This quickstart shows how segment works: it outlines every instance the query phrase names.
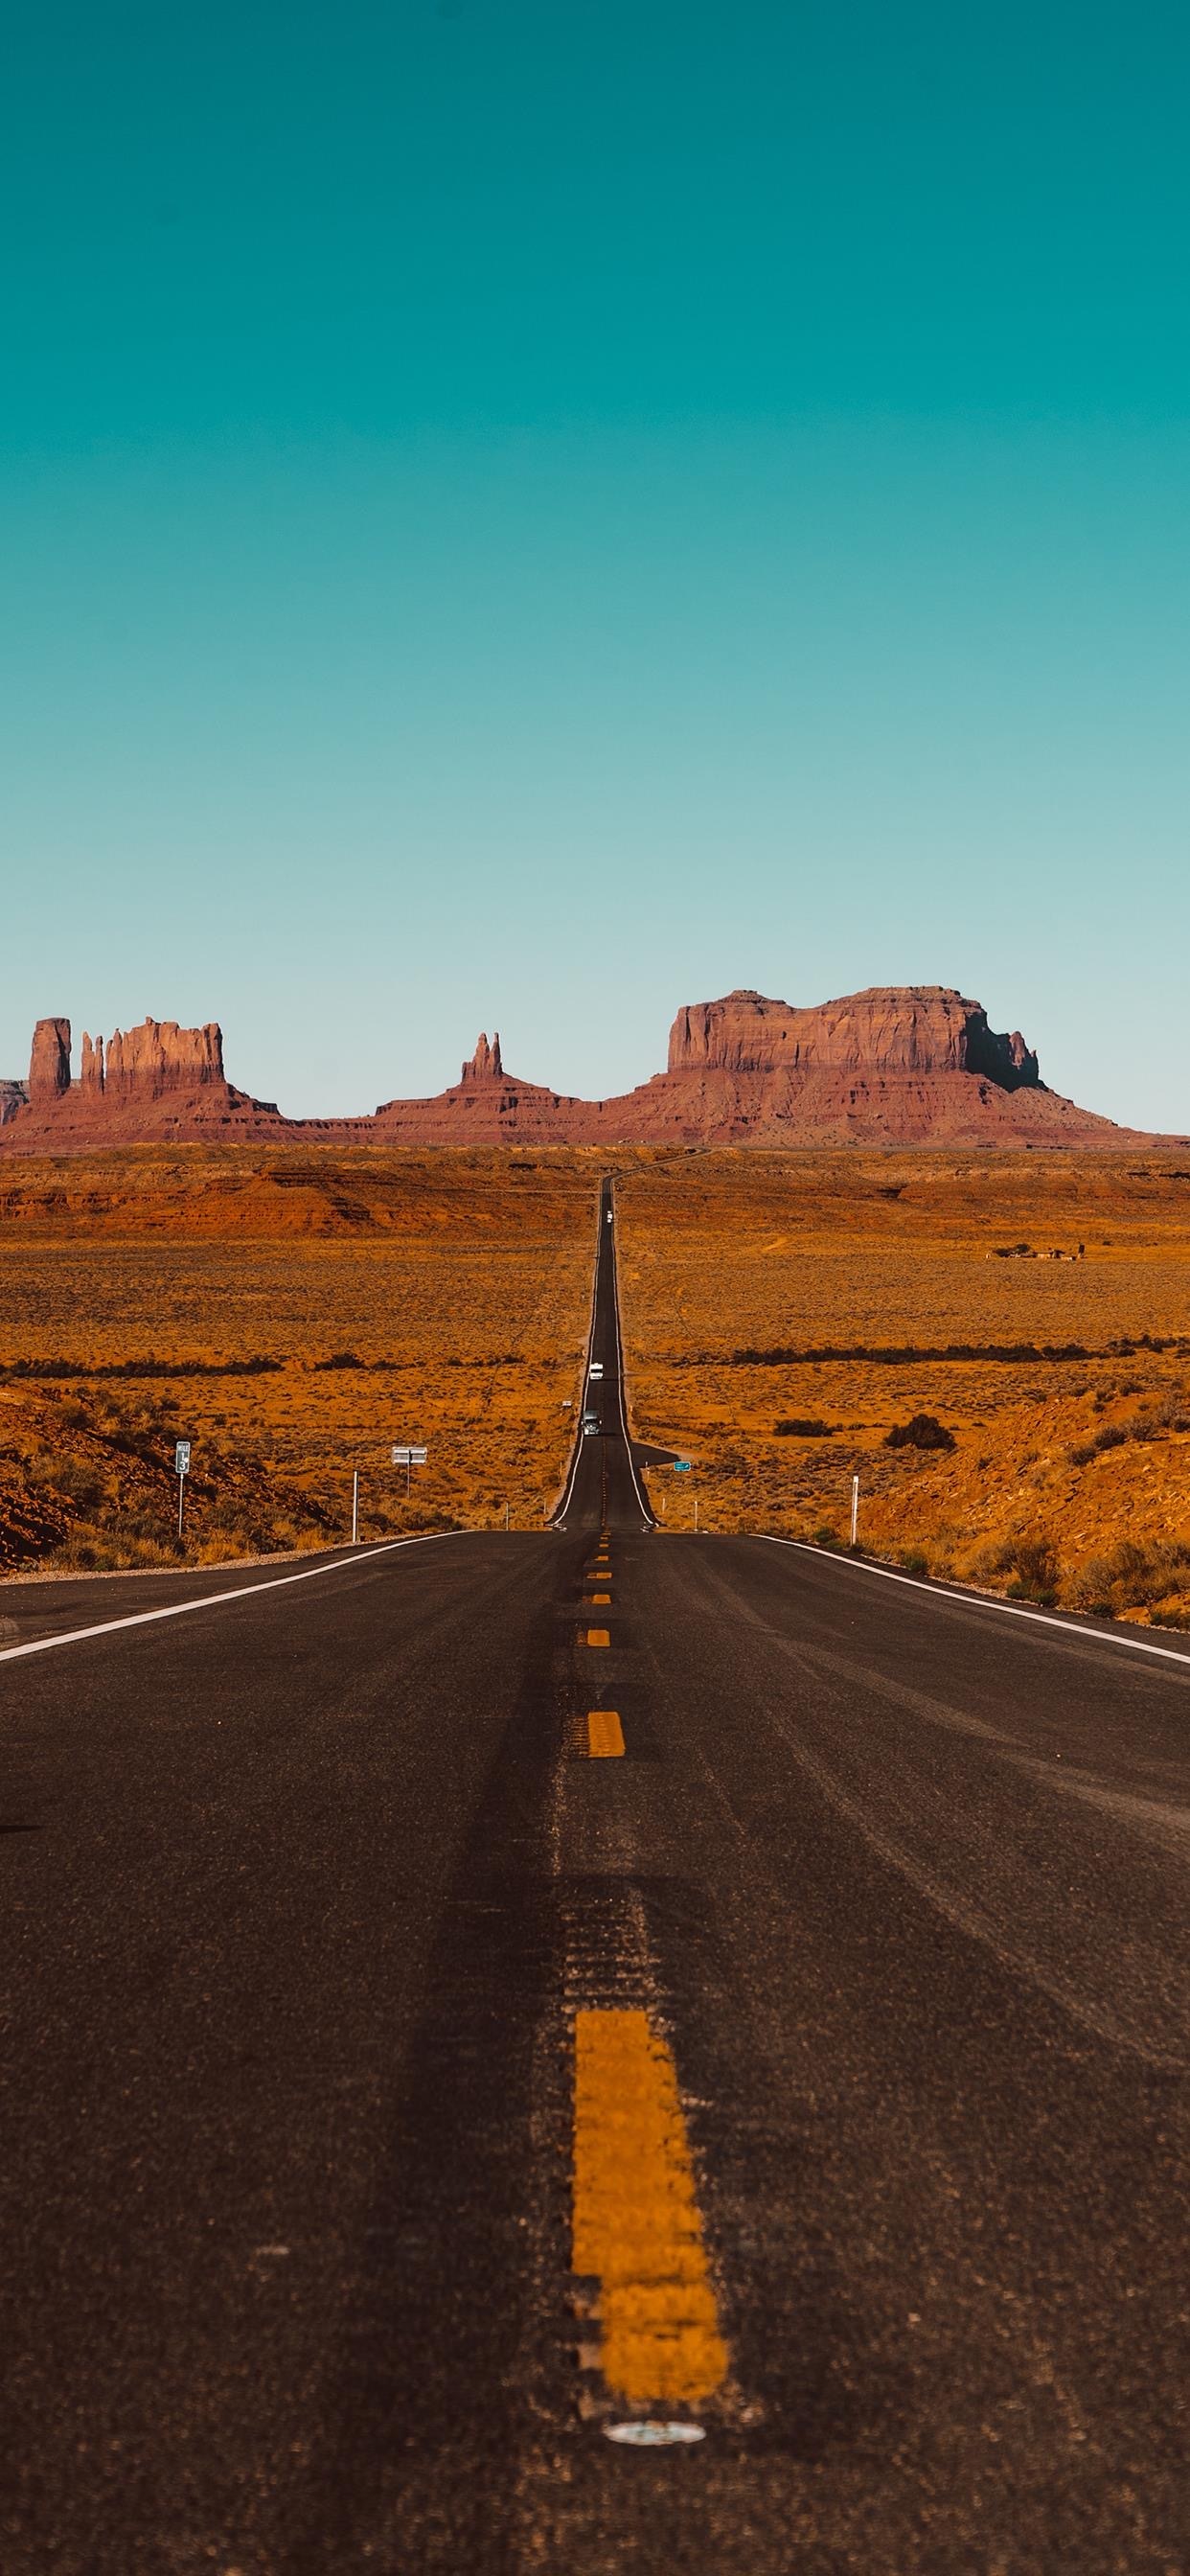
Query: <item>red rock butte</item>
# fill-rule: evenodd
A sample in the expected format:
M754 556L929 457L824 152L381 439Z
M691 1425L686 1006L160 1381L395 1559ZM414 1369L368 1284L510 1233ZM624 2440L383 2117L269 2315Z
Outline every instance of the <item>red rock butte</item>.
M0 1151L58 1152L154 1141L369 1142L416 1146L567 1145L948 1146L1101 1147L1190 1143L1186 1137L1149 1137L1077 1107L1041 1083L1037 1057L1019 1033L997 1034L982 1006L945 987L875 988L825 1004L801 1008L745 990L679 1010L671 1029L666 1070L624 1095L589 1102L507 1074L498 1035L482 1033L457 1082L432 1097L390 1100L360 1118L292 1120L231 1084L224 1071L222 1031L215 1022L193 1030L153 1020L106 1040L83 1035L79 1077L72 1077L71 1022L58 1016L36 1023L28 1082L0 1081Z

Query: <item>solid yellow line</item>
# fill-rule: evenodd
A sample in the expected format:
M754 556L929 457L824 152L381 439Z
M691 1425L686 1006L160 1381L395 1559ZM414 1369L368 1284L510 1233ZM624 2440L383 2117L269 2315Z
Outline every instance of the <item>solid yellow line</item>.
M610 1643L610 1632L605 1629L597 1629L591 1628L586 1631L586 1642L589 1647L608 1647Z
M619 1714L611 1710L598 1710L587 1713L588 1753L593 1758L605 1758L625 1755L625 1743Z
M690 2155L672 2056L642 2010L582 2011L576 2015L572 2260L574 2272L600 2281L601 2366L608 2385L630 2404L703 2401L723 2382L728 2365L704 2248Z

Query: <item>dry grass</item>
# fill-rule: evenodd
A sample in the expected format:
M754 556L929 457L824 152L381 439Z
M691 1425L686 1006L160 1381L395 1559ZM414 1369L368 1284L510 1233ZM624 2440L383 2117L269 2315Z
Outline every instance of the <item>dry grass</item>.
M846 1536L851 1475L861 1475L861 1540L883 1554L1036 1596L1162 1621L1190 1621L1190 1174L1163 1157L642 1152L621 1157L619 1239L630 1394L637 1431L695 1457L693 1478L653 1475L653 1494L672 1525L690 1521L695 1492L708 1525ZM0 1182L0 1564L171 1562L176 1433L195 1440L188 1551L205 1557L327 1543L348 1533L352 1466L362 1469L363 1535L460 1523L538 1526L563 1472L584 1346L600 1157L587 1153L424 1153L378 1149L156 1149L8 1165ZM954 1436L954 1449L889 1448L888 1432L925 1412ZM431 1456L408 1505L388 1448L402 1438L426 1440ZM1023 1243L1059 1259L996 1255Z
M0 1196L0 1564L170 1562L176 1495L171 1466L175 1435L194 1438L187 1554L207 1557L332 1542L349 1535L352 1468L361 1470L361 1534L480 1523L537 1527L562 1475L586 1334L597 1172L589 1158L381 1152L305 1156L193 1149L163 1157L149 1151L13 1169ZM430 1454L408 1500L388 1451L399 1441L425 1441Z
M861 1475L861 1540L875 1551L1019 1592L1179 1623L1190 1617L1190 1175L1168 1159L1085 1156L786 1156L720 1152L638 1162L621 1184L620 1242L626 1351L636 1427L643 1436L690 1451L697 1472L689 1479L653 1480L671 1523L690 1521L696 1491L706 1525L847 1537L852 1474ZM888 1432L926 1411L955 1435L953 1451L887 1447ZM777 1432L778 1422L827 1423L830 1431ZM1044 1257L997 1256L1022 1242ZM956 1344L980 1356L943 1357Z

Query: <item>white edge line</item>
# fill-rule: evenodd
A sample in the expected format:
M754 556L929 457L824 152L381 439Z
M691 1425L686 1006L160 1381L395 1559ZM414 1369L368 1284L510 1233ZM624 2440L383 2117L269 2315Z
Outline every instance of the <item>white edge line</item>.
M92 1625L78 1630L59 1633L0 1650L0 1662L37 1654L119 1630L162 1621L340 1571L408 1547L440 1542L449 1538L480 1533L453 1531L418 1536L366 1548L355 1553L296 1573ZM135 1579L136 1568L128 1570Z
M984 1595L950 1589L880 1565L770 1533L746 1533L764 1543L793 1548L842 1567L906 1585L929 1598L950 1602L965 1608L1028 1619L1051 1630L1067 1632L1084 1640L1171 1660L1190 1672L1190 1652L1152 1644L1140 1638L1094 1627Z

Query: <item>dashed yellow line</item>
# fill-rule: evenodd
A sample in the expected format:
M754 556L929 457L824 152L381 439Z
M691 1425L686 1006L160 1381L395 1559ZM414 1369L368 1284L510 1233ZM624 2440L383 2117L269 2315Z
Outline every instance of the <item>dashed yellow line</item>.
M611 1605L611 1592L603 1591L590 1594L586 1607Z
M572 2258L574 2273L600 2280L601 2368L609 2387L632 2405L704 2401L720 2386L729 2368L704 2247L688 2143L671 2053L641 2010L583 2010L576 2013Z
M600 1648L610 1647L610 1633L607 1629L599 1628L590 1628L586 1630L585 1642L589 1647Z
M613 1710L595 1710L587 1714L588 1753L593 1758L605 1758L625 1755L625 1743L620 1716Z

